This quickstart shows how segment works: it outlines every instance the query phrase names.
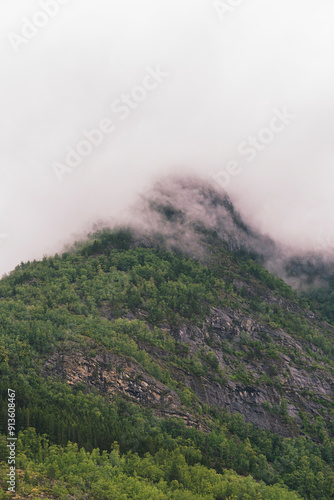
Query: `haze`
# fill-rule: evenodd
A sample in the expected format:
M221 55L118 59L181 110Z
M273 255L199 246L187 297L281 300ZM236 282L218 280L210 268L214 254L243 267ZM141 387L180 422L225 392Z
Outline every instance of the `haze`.
M0 13L2 75L0 82L1 95L0 232L0 275L8 272L21 262L54 253L99 220L121 221L140 195L158 179L170 174L199 176L226 190L245 219L259 231L299 252L315 249L331 255L334 248L333 211L334 152L333 141L334 119L334 28L334 5L332 0L258 0L215 2L211 0L69 0L15 0L1 0ZM65 157L89 136L91 145L87 155L68 164ZM244 154L256 137L252 153ZM130 104L123 105L129 93L131 97ZM42 27L28 25L33 20ZM273 118L283 114L281 121Z

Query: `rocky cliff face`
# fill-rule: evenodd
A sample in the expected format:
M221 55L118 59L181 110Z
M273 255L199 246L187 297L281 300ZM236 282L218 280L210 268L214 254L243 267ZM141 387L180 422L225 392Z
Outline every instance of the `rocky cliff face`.
M220 309L214 309L203 328L185 327L177 333L182 343L188 344L193 353L202 348L215 354L221 368L227 376L226 384L222 385L207 377L200 382L187 374L182 374L186 385L192 388L202 402L219 407L224 407L233 413L239 412L245 416L246 421L285 436L293 435L296 431L295 426L301 423L299 412L304 412L312 419L323 414L324 408L332 404L334 393L334 375L324 362L317 363L309 356L303 354L307 343L296 339L282 330L271 329L247 316L231 310L227 312ZM273 342L279 355L272 357L268 346ZM294 362L296 350L303 359L302 367ZM229 353L224 350L224 344L234 346L234 353ZM259 356L254 357L254 348L259 350ZM241 374L237 367L242 366ZM239 379L249 379L244 381Z
M320 416L326 417L326 408L331 406L334 394L334 376L332 371L322 359L317 360L309 354L321 352L314 345L302 339L298 339L281 329L271 328L248 314L227 308L213 308L201 327L185 324L181 327L173 328L166 324L161 327L176 340L176 349L188 359L202 359L204 368L208 355L217 360L216 370L208 366L205 374L198 375L192 370L174 363L172 353L143 341L138 342L139 347L147 352L163 370L168 369L179 390L173 390L150 375L135 361L107 350L88 339L85 347L72 343L56 351L45 362L44 376L60 376L72 386L82 383L90 389L96 388L101 394L121 395L139 404L152 408L157 415L167 417L174 416L182 418L188 425L202 427L199 410L204 404L244 415L246 421L286 437L297 435L302 421L300 416L302 411L311 421ZM182 387L190 388L195 396L192 405L182 403L179 394ZM321 321L314 318L314 314L309 311L309 321L321 325ZM275 352L270 348L275 343ZM290 303L290 308L297 307ZM269 303L273 297L268 296Z
M123 395L132 402L152 408L157 415L167 417L177 417L183 419L187 425L198 425L196 419L189 411L185 411L177 393L149 375L133 360L117 355L112 352L98 346L87 338L87 344L84 348L72 342L54 352L52 356L45 363L44 376L59 376L71 386L80 388L80 383L91 390L95 388L103 395L108 395L111 400L114 395Z

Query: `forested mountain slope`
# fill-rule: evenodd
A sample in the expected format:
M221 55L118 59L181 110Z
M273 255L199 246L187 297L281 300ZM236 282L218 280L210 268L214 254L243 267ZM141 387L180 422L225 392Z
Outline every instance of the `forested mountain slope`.
M287 285L262 267L264 256L254 251L260 239L247 228L226 198L202 191L199 206L220 207L221 219L230 221L220 233L200 216L195 222L181 208L165 199L149 200L155 223L165 221L160 233L152 228L103 230L76 244L64 254L20 265L0 282L1 454L6 459L7 409L7 388L16 390L18 439L18 498L171 499L329 499L334 497L333 448L334 329ZM3 462L1 481L6 490L7 463Z

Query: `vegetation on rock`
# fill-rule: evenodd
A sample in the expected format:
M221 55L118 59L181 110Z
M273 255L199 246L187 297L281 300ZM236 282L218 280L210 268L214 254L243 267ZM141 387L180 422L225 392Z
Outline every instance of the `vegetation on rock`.
M141 243L127 230L114 231L104 230L60 256L22 264L0 281L0 351L1 399L0 420L2 436L0 443L2 498L10 498L6 491L6 465L7 387L16 390L18 442L17 470L19 498L164 499L201 499L205 500L242 499L294 499L327 500L334 497L333 384L334 329L327 324L287 285L264 269L255 256L245 251L232 252L213 234L203 236L208 257L201 262L176 250L172 251L156 244Z

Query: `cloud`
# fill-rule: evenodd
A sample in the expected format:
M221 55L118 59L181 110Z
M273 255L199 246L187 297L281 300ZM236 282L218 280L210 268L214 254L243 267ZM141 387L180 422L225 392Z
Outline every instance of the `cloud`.
M334 36L331 20L334 13L332 0L255 0L236 4L221 20L211 0L3 0L0 7L2 77L0 82L2 156L0 165L0 233L7 236L0 241L0 274L9 271L21 261L59 251L74 235L88 228L99 219L121 220L126 208L158 178L172 172L209 177L231 161L239 160L238 145L260 132L272 119L272 110L287 107L296 117L285 131L277 135L226 188L243 217L259 231L285 244L292 244L297 251L319 247L319 240L328 250L333 239L333 148L334 97L332 55ZM52 166L66 157L67 148L75 148L82 141L84 131L95 129L106 116L117 125L116 129L60 184ZM110 108L115 99L121 99L142 83L148 68L158 66L170 76L123 120ZM29 23L43 24L43 16L37 13L55 11L44 16L44 25L30 31L35 34L14 49L13 34L23 37L29 33Z

